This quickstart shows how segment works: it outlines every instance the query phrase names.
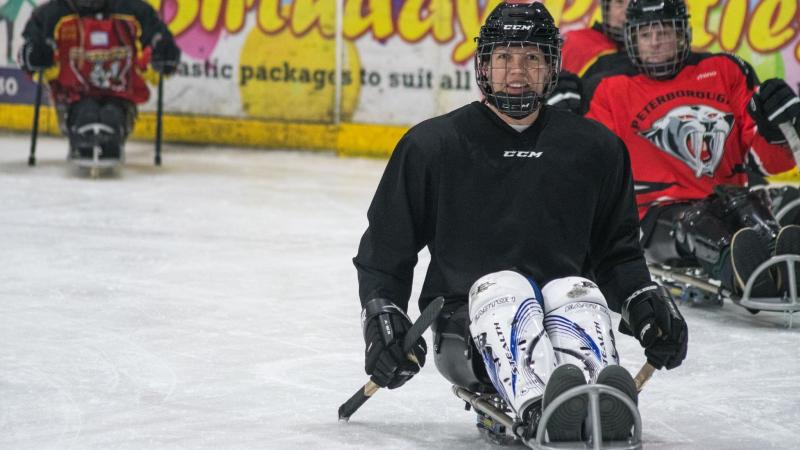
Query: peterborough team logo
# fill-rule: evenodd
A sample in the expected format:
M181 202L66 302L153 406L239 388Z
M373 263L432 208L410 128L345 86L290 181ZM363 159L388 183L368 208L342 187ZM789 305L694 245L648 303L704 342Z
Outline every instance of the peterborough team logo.
M696 177L707 176L712 177L723 156L725 142L732 129L733 121L733 116L706 105L695 105L678 107L670 111L663 117L655 121L650 129L638 133L653 143L656 147L669 154L680 159L692 169Z

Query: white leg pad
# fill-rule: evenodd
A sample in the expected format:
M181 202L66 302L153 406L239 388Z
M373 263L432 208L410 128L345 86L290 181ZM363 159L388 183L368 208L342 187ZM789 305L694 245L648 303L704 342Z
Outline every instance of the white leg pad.
M543 324L542 294L537 285L519 273L512 271L501 271L484 276L472 285L469 297L470 333L482 356L494 386L512 408L519 414L531 403L543 395L545 385L556 365L556 360L552 345Z
M549 335L557 357L560 364L570 363L582 368L590 381L594 383L600 371L609 364L619 364L619 358L615 346L612 321L605 298L595 283L582 277L566 277L550 281L542 290L544 299L545 313L544 325Z

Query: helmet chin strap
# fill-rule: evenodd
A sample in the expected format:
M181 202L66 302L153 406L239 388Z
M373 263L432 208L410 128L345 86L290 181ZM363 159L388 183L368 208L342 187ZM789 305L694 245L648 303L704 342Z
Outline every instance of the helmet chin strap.
M542 96L535 92L531 91L518 95L512 95L501 91L497 93L490 94L489 102L502 114L516 120L521 120L539 111L543 102ZM534 104L529 108L527 102ZM518 109L513 108L518 104Z
M504 111L499 111L503 114L513 119L517 120L521 120L526 118L539 111L540 107L537 107L536 109L528 111L520 111L516 112Z

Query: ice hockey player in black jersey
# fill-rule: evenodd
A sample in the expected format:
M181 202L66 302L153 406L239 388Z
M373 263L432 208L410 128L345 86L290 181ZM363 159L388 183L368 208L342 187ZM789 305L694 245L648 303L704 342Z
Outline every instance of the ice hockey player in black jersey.
M489 14L478 38L475 64L477 83L485 98L414 126L398 143L388 163L368 211L369 224L354 260L358 275L367 373L376 384L392 389L403 386L426 361L427 345L421 338L412 350L419 364L410 361L399 346L411 323L406 315L418 252L427 246L431 258L419 301L420 309L440 295L447 301L433 328L433 358L440 373L453 384L477 392L492 393L516 420L525 438L534 436L541 411L562 391L591 382L611 385L637 400L631 376L619 365L609 309L622 313L621 332L637 337L654 367L672 369L680 365L686 354L688 335L686 324L666 291L651 281L639 242L639 225L627 152L621 141L598 123L544 105L544 99L555 84L560 63L560 35L549 12L540 4L500 4ZM551 441L582 441L588 399L578 395L559 408L546 429ZM625 440L632 429L632 413L618 400L603 395L603 440Z

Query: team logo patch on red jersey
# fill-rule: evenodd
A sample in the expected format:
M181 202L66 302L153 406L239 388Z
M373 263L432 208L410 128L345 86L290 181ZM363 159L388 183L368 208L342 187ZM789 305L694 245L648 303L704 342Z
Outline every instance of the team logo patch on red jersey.
M723 156L725 142L732 129L733 121L733 115L706 105L694 105L674 108L661 118L654 121L650 129L637 133L647 139L661 150L679 159L691 168L697 178L704 176L712 177Z

